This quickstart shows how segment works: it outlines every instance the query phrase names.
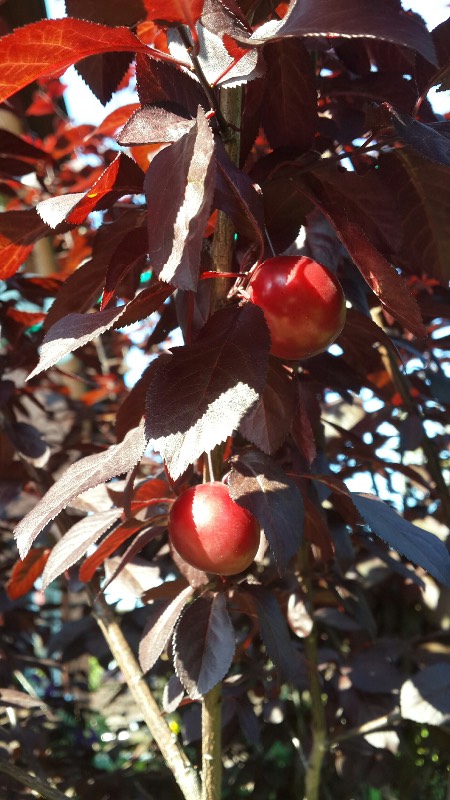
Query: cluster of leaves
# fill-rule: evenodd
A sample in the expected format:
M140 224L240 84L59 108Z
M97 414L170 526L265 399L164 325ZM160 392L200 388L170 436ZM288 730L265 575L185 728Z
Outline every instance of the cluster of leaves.
M233 756L228 785L246 786L275 741L281 742L288 769L282 786L267 778L255 787L255 797L298 796L303 779L301 765L311 743L311 669L326 695L326 737L333 755L326 774L336 798L349 798L359 783L402 785L393 753L402 759L403 782L412 762L407 740L409 720L436 726L436 752L446 749L450 675L448 634L439 631L441 616L423 611L438 598L445 608L450 580L450 559L441 535L450 518L444 468L448 453L449 382L445 372L449 314L450 122L436 116L426 98L430 86L449 87L448 21L429 34L422 20L393 0L300 0L289 5L241 0L98 2L66 0L67 18L35 22L0 38L1 102L18 119L54 111L52 132L44 138L0 129L0 191L5 209L0 219L2 297L1 478L5 539L15 522L20 561L6 548L1 571L10 575L5 620L40 576L44 587L66 574L75 593L100 575L118 591L131 590L145 604L136 618L141 666L153 682L165 674L164 709L177 717L187 743L199 740L198 699L224 678L224 728ZM345 326L334 349L294 366L269 356L270 340L261 311L238 294L250 266L274 253L301 251L338 273L350 305ZM220 447L219 464L234 498L258 518L268 544L247 574L222 581L192 569L167 545L167 514L176 495L203 478L205 454ZM116 90L135 81L138 101L109 113L98 127L71 124L57 108L60 86L54 77L73 63L96 96L105 104ZM57 646L66 662L88 652L107 666L107 657L85 620L64 623ZM124 357L141 348L149 364L130 392L123 383ZM224 214L236 232L228 253L220 253ZM376 494L350 491L345 480L367 476ZM213 276L219 265L235 276L222 292ZM240 114L230 121L218 98L231 95ZM402 516L385 500L402 485ZM24 113L20 91L34 81L37 89ZM179 327L185 344L167 351L167 337ZM138 328L140 344L133 343L125 329ZM43 276L38 266L45 254L51 266ZM318 663L312 665L309 641L314 641ZM158 658L169 651L176 670Z

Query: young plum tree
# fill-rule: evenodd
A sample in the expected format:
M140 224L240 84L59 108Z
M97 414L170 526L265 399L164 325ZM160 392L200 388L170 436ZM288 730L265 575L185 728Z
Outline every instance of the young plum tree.
M371 797L444 797L447 791L449 655L439 617L450 586L450 557L444 540L450 522L448 425L450 406L448 355L450 235L449 123L434 113L426 93L448 84L450 19L430 32L405 0L190 0L65 0L66 18L38 19L43 0L0 3L1 34L33 11L34 21L0 37L0 242L0 502L0 574L9 595L0 594L1 726L0 780L8 768L8 798L15 780L45 797L173 796L172 774L186 800L247 796L260 800L364 800ZM136 87L134 95L95 126L70 122L57 102L63 89L57 78L72 63L104 105L119 88ZM103 596L110 583L116 595L139 594L133 611L112 610ZM255 563L261 528L269 545ZM125 681L135 704L124 702L118 681ZM135 383L130 390L124 374L132 361ZM56 579L59 590L45 599L42 593Z

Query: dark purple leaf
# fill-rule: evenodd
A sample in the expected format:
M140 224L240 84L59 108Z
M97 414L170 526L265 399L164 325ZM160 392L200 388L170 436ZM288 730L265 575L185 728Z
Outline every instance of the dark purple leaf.
M121 26L132 27L140 20L145 18L145 9L141 0L130 0L125 3L120 0L113 0L106 2L97 2L97 0L65 0L66 12L69 17L75 17L113 26ZM78 63L76 69L94 93L103 104L107 103L128 68L131 59L129 55L125 53L106 54L89 57Z
M119 144L127 146L159 142L175 142L190 130L195 123L194 119L189 119L169 109L151 104L135 111L116 138Z
M298 676L299 666L299 658L291 640L285 618L274 595L262 586L257 585L241 584L241 590L249 597L256 610L261 632L261 636L267 650L268 655L280 674L281 681L295 681Z
M28 377L30 379L57 363L62 358L90 341L94 338L112 327L124 312L127 306L123 305L117 308L112 308L92 314L68 314L53 325L45 336L41 348L40 359L38 364Z
M425 159L409 148L404 148L390 153L380 154L378 174L395 198L402 223L403 236L396 260L404 270L419 274L426 273L447 287L450 276L450 187L448 168Z
M417 723L435 726L444 726L449 724L450 720L450 666L447 660L442 662L426 667L403 684L400 694L400 702L401 716L405 719L411 720Z
M145 10L142 0L129 0L125 3L120 0L109 0L105 2L98 2L98 0L65 0L66 12L68 17L74 17L112 26L125 26L131 28L140 20L145 19ZM127 70L131 60L131 54L117 52L88 57L77 64L76 69L103 105L107 103L116 89Z
M147 249L147 236L146 225L131 228L123 237L109 260L106 272L102 302L102 310L106 307L114 295L120 282L128 272L141 262L144 268Z
M75 68L78 73L93 93L103 105L107 104L118 87L128 70L133 58L132 54L124 52L115 52L90 56L78 62Z
M223 37L223 33L232 36L238 33L245 35L251 33L251 28L246 21L238 2L235 0L205 0L201 19L204 26L217 35Z
M113 26L121 26L132 27L140 20L145 18L145 7L142 0L129 0L125 3L121 0L65 0L65 5L67 16L72 17L89 20L95 22Z
M9 244L22 245L27 245L32 244L42 238L54 233L49 226L40 218L35 209L30 210L10 211L1 212L0 221L1 247L4 248ZM66 232L70 226L64 225L62 230L57 232Z
M240 307L230 307L217 311L204 327L195 343L185 347L175 348L170 359L166 356L157 360L148 387L146 411L146 431L154 446L162 455L173 478L177 477L204 452L209 452L236 429L245 413L256 403L264 387L269 346L269 334L261 309L251 304Z
M0 129L0 152L3 157L6 153L20 159L23 158L34 162L42 160L46 161L52 159L51 154L35 145L24 138L4 128ZM28 163L28 171L31 172L31 165ZM1 166L1 158L0 163Z
M159 282L145 289L128 303L91 314L69 314L58 320L47 332L42 343L39 363L27 378L32 379L39 373L55 364L62 358L113 327L124 327L144 318L158 309L171 293L173 288L166 284Z
M358 222L374 246L388 258L395 254L401 242L401 233L402 219L396 203L396 196L389 191L376 170L372 170L362 175L336 168L331 164L329 169L319 168L316 171L312 170L314 185L316 180L320 181L322 195L332 199L349 218ZM336 250L342 249L337 241L334 246ZM307 224L309 237L310 221L310 215ZM317 253L317 260L322 261ZM332 264L325 264L332 269Z
M206 585L209 581L208 575L204 572L191 565L185 561L172 546L171 551L172 560L183 577L194 589L198 589Z
M170 354L161 354L158 360L152 361L135 384L128 395L118 409L116 417L116 437L121 442L130 429L138 425L144 414L145 408L145 400L149 385L155 368L157 369L161 359L171 360Z
M307 216L314 208L313 204L303 193L299 184L294 180L291 167L284 167L276 170L268 179L261 183L263 192L265 219L269 235L276 252L282 252L292 245L299 233L301 226L306 224Z
M349 673L349 677L354 688L367 693L390 693L398 691L401 680L399 669L392 662L391 655L379 651L375 646L373 649L356 654L351 661L351 669Z
M199 83L185 72L181 72L177 67L165 62L152 59L142 54L137 54L136 63L136 74L137 88L140 102L143 106L169 103L185 110L186 116L196 117L199 104L206 111L209 107L209 103Z
M163 692L162 704L163 708L166 713L173 713L179 706L185 694L183 685L176 674L172 674L165 685Z
M149 542L165 533L165 528L161 526L154 526L149 529L143 530L137 534L135 538L122 556L118 557L119 563L113 568L114 559L109 559L105 562L108 567L108 576L106 582L102 584L102 592L104 593L109 585L115 580L130 563L146 546Z
M112 223L102 225L95 235L91 260L82 265L66 279L59 290L55 300L48 313L44 324L46 331L62 317L71 312L85 313L99 297L105 278L108 269L114 261L115 252L120 252L120 245L127 236L130 230L140 229L146 222L145 213L137 209L127 209Z
M48 330L61 319L72 312L85 313L96 301L100 295L104 280L105 266L101 260L90 259L83 264L63 282L51 307L44 321L44 329Z
M43 588L46 589L50 583L79 560L86 552L89 547L99 539L101 535L111 527L121 517L122 509L114 509L87 516L72 526L54 546L48 560L42 576Z
M271 23L256 32L251 40L262 44L269 36L276 38L291 36L298 37L308 36L317 37L365 37L383 40L399 45L408 47L421 54L432 63L436 63L436 54L432 39L424 24L403 11L396 11L389 2L375 3L371 0L341 0L338 4L333 0L302 0L302 2L291 2L290 11L279 23Z
M5 422L5 431L16 449L25 460L33 464L37 467L42 467L48 460L50 453L50 448L42 437L41 433L33 426L27 423L21 422Z
M272 454L283 444L289 432L293 419L297 401L297 392L292 372L279 360L272 357L269 361L269 368L265 387L261 398L256 406L245 416L240 425L240 431L245 438L265 453Z
M272 459L256 451L249 451L239 456L233 457L231 461L232 468L227 480L232 498L256 517L268 541L280 573L285 570L290 559L297 551L301 541L304 516L302 498L296 485Z
M341 202L338 192L331 194L317 182L310 178L307 182L306 194L321 210L333 225L339 238L347 249L351 257L368 284L390 314L409 330L419 337L424 337L426 332L417 302L404 280L369 239L358 221L349 218Z
M433 68L426 60L420 57L417 59L415 76L422 96L426 95L431 87L438 86L438 91L450 90L450 20L447 19L435 28L431 33L437 54L438 69Z
M237 711L240 728L246 740L253 746L257 746L260 742L260 720L256 714L251 703L247 697L239 698L239 702L237 704Z
M215 150L217 170L216 177L216 185L214 199L214 205L227 214L233 222L236 230L252 243L256 242L258 246L258 255L261 256L264 248L264 218L263 199L260 189L252 182L250 178L233 164L226 151L221 141L217 141Z
M325 625L336 629L342 631L350 632L361 631L362 626L360 622L354 619L347 614L335 608L324 607L317 610L314 615L315 620ZM373 691L380 691L382 690L376 689Z
M425 124L391 108L391 117L396 133L409 145L423 156L438 164L450 167L450 133L447 126L446 128L447 123Z
M114 324L114 328L121 328L132 324L149 316L163 305L165 301L173 292L173 287L160 281L156 281L140 292L126 305L123 314Z
M210 212L214 188L215 162L213 158L214 148L213 135L203 111L199 108L196 122L188 133L184 134L178 141L158 153L154 158L146 174L144 185L148 206L149 253L152 266L161 279L183 289L195 289L197 284L203 235ZM165 190L170 185L170 192Z
M88 489L105 482L118 475L130 471L140 459L147 444L142 426L129 432L122 443L112 446L102 453L88 456L71 465L51 487L44 496L24 518L18 524L15 531L15 536L21 557L25 557L33 542L45 525L49 522L76 497Z
M351 492L352 501L366 524L370 527L372 531L390 546L415 564L423 568L445 586L450 587L450 556L443 542L435 535L405 520L391 507L373 495L365 495Z
M174 662L177 675L192 699L198 699L203 696L225 677L231 664L235 649L235 634L226 607L225 594L219 593L212 598L200 597L185 610L176 628L174 639Z
M401 74L394 74L390 72L369 72L369 74L359 77L347 74L320 77L320 90L323 95L338 100L343 97L350 103L355 103L355 98L360 98L361 101L370 100L378 104L388 102L401 111L408 114L412 114L417 100L417 88L412 80L405 77ZM339 106L334 110L339 114Z
M267 43L264 48L264 57L267 64L267 70L262 117L262 125L272 148L292 147L302 152L308 151L312 145L317 123L317 90L312 58L302 41L293 38L285 41L276 41Z
M191 600L194 590L191 586L187 586L175 599L156 603L154 607L150 609L150 615L143 632L139 648L139 659L142 670L146 672L152 668L163 651L172 634L174 628L181 613L186 604Z

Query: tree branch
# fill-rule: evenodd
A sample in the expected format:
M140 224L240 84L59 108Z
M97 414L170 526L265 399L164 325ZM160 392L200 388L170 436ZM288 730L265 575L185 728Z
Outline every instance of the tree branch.
M317 665L318 659L317 630L315 621L309 635L305 637L304 645L308 671L311 702L312 726L312 746L308 761L305 778L304 800L319 800L319 795L322 766L326 751L327 728L321 690L320 678ZM308 610L313 618L313 604L312 585L307 547L306 541L302 546L300 558L304 583L306 589Z
M67 800L67 796L43 781L36 777L31 775L17 766L8 763L0 759L0 773L4 773L39 795L47 800Z
M163 757L174 776L186 800L200 800L200 786L197 773L164 719L158 706L131 649L122 632L113 612L102 596L95 596L94 590L89 586L89 593L91 600L94 614L112 654L122 673L125 681L145 721L160 750Z
M221 794L222 761L221 744L221 704L222 686L220 682L204 696L202 707L202 775L203 789L202 800L220 800Z

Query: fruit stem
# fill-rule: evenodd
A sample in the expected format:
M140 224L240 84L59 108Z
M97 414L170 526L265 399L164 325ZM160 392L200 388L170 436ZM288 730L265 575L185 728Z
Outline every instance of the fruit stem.
M216 481L215 480L214 471L211 451L208 451L207 456L208 465L209 473L209 480L212 482Z

